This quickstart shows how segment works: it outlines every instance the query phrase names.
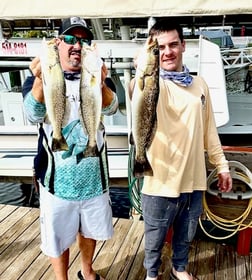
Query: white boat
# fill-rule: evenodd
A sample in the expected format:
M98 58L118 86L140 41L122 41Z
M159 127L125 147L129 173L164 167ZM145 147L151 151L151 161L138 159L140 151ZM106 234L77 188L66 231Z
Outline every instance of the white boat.
M19 176L28 177L32 175L32 169L33 157L36 151L37 137L37 131L36 127L29 125L25 118L23 110L23 98L21 92L2 92L0 94L4 123L0 128L0 176ZM229 115L224 72L221 55L217 45L202 38L186 40L186 51L184 55L184 61L192 73L198 73L204 77L209 86L212 99L216 122L218 127L227 123L229 119ZM117 92L119 95L119 99L123 101L118 111L115 115L104 118L107 133L108 149L109 171L111 178L128 178L128 156L129 152L128 135L131 129L126 123L130 123L130 104L127 97L127 84L131 78L126 75L120 75L121 79L115 80L116 76L111 75L120 91L119 83L123 92ZM138 49L142 45L143 41L133 41L127 40L119 41L96 41L101 55L107 62L107 66L111 71L111 65L109 65L109 59L115 61L112 66L113 70L122 71L133 71L133 59ZM12 67L26 67L30 64L26 57L32 57L38 54L41 40L22 40L8 40L8 46L21 45L26 47L26 53L19 55L15 52L3 50L0 53L0 58L5 57L5 60L1 60L1 68L11 62L6 59L7 55L11 59ZM25 70L20 70L25 78L29 73Z
M218 7L216 11L216 1L212 0L207 1L201 0L196 2L191 1L185 5L183 0L179 0L174 3L170 1L159 1L147 0L134 1L129 4L125 1L105 0L100 3L92 2L85 3L79 0L73 5L68 1L62 0L60 6L64 8L59 10L58 3L48 0L35 2L31 0L23 0L22 5L17 6L14 0L0 0L0 20L21 19L39 19L43 18L50 19L61 18L78 15L91 19L93 25L97 28L95 33L102 34L100 19L123 18L153 17L195 15L195 16L236 14L238 10L240 14L252 14L252 6L245 0L236 1L231 0L228 5L223 1L218 3ZM113 41L99 41L101 54L106 60L107 66L117 70L124 75L120 77L121 89L123 84L123 93L120 97L121 103L120 109L116 115L105 119L108 142L109 170L112 178L126 178L128 174L128 134L130 130L130 104L127 96L127 90L133 68L132 60L135 55L136 48L139 48L139 42L128 41L127 34L123 37L124 26L120 30L123 40ZM9 124L0 126L0 178L12 179L16 176L23 177L32 177L32 165L33 155L36 150L36 128L26 124L23 115L20 93L7 92L2 95L5 103L0 106L4 112L4 122ZM221 67L219 49L211 43L204 40L192 40L187 42L187 50L185 54L185 62L192 72L202 74L209 83L217 125L224 125L228 120L229 116L223 67ZM1 43L0 54L0 65L12 69L16 67L26 69L32 57L38 54L39 40L11 39L7 41L0 36ZM21 77L22 83L28 74L26 70L21 70ZM215 73L215 77L210 80L209 71L205 67ZM203 50L211 46L211 58L208 52ZM11 94L16 95L13 101ZM3 87L7 85L2 80Z

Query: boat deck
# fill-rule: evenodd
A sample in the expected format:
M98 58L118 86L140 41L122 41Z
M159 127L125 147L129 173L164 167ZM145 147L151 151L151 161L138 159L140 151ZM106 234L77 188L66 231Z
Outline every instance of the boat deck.
M40 242L39 223L39 208L22 207L0 204L0 230L1 234L0 243L0 279L4 280L29 279L42 279L47 280L54 279L53 272L47 257L42 254L39 246ZM137 218L131 219L114 218L114 226L115 232L114 236L111 240L104 242L98 242L94 260L94 269L108 280L145 280L145 269L143 268L144 250L144 245L143 222ZM252 280L252 253L248 256L238 256L233 246L206 241L194 240L190 250L189 261L189 270L193 273L197 275L200 280L225 280ZM169 279L169 272L171 268L171 263L169 259L171 252L170 244L166 243L163 249L163 253L162 257L163 263L160 270L160 279ZM71 248L69 275L69 279L77 279L76 273L80 269L79 260L79 252L75 243Z

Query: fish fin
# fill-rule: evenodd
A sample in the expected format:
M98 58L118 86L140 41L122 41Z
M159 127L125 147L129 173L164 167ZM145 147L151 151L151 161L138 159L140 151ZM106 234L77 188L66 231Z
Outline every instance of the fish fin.
M59 139L53 138L52 141L52 151L58 151L67 150L65 151L69 150L69 148L64 137L62 137Z
M81 154L77 154L76 157L76 163L79 164L84 157L83 153L79 153Z
M92 76L90 82L90 83L92 87L96 85L97 81L96 77L93 75Z
M134 145L134 139L133 134L131 131L129 138L129 143L132 145Z
M144 90L144 78L140 77L142 78L138 78L140 79L137 81L138 88L142 91Z
M147 176L153 176L153 171L151 166L147 158L146 157L146 161L144 167L144 175Z

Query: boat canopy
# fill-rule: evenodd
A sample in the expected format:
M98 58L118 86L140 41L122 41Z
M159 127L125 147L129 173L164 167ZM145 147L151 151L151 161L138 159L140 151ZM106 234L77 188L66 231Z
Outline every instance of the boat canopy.
M222 30L207 30L205 31L201 31L200 34L207 38L211 41L215 43L221 48L233 48L234 46L231 36L227 34L227 33Z
M146 17L152 16L157 17L169 16L216 15L241 14L252 14L252 6L250 1L246 0L229 0L228 2L225 0L220 0L217 5L215 0L190 0L186 1L182 0L172 1L144 0L134 1L136 0L121 1L115 0L95 0L91 1L83 0L75 0L74 5L72 1L64 0L59 1L45 0L22 0L21 5L17 5L17 0L0 0L0 19L10 20L17 19L24 19L31 18L36 19L49 18L53 19L59 18L63 18L71 16L78 16L88 18L97 18Z

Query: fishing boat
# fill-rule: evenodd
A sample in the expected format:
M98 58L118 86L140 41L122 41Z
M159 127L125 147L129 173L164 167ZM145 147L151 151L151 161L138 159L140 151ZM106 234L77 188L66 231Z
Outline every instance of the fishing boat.
M25 116L23 108L23 98L21 87L26 77L30 75L29 66L31 59L39 54L42 39L9 38L11 39L2 39L0 53L0 85L0 155L0 177L10 176L23 180L32 176L33 157L36 152L37 138L37 127L29 124ZM186 51L184 55L184 62L193 74L198 74L204 77L209 87L213 105L216 123L220 134L238 134L243 133L250 134L252 130L252 120L250 121L248 111L252 109L252 104L249 93L239 94L235 96L227 91L227 77L231 76L232 72L248 67L252 60L251 49L247 47L221 50L218 45L200 36L198 39L186 39ZM117 40L96 40L100 55L104 58L111 77L115 84L119 101L119 109L115 115L104 118L107 133L109 168L110 178L128 178L128 161L129 149L128 136L131 130L130 123L131 108L128 96L128 85L134 73L134 67L133 60L138 50L143 45L144 39L140 38L130 39L130 29L126 28L127 33L123 30L125 39ZM11 86L10 73L14 72L19 81L19 86Z
M104 118L107 133L109 168L110 178L116 177L128 178L128 157L129 151L128 136L131 130L130 125L130 101L128 100L127 85L132 77L134 69L133 62L133 58L145 40L97 40L96 42L101 56L103 57L107 66L110 71L112 79L115 83L119 100L119 107L118 111L115 115ZM1 167L1 176L13 176L18 177L18 174L24 177L32 175L32 160L36 151L37 135L37 129L35 125L30 125L26 119L23 107L23 96L20 90L15 92L7 90L10 83L8 73L1 73L2 84L7 85L0 92L2 115L0 130L1 138L0 137ZM189 68L192 73L202 75L206 80L209 86L213 104L216 121L218 127L226 124L229 119L225 79L221 55L217 45L202 38L198 39L189 39L186 41L187 47L184 57L185 63ZM0 66L2 70L11 67L20 73L23 81L30 74L28 68L31 58L39 54L40 40L8 39L10 40L2 42L2 48L0 52Z

